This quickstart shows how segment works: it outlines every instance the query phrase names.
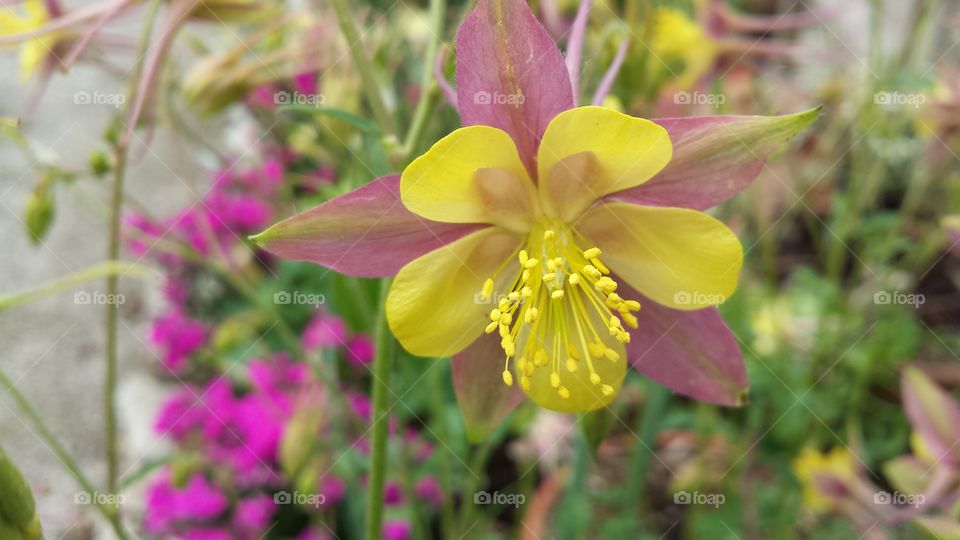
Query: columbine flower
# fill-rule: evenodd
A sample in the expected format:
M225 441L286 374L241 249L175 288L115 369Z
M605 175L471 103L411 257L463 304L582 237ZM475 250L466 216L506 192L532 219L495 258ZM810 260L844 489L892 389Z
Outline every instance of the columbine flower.
M16 11L11 7L4 7L0 12L0 35L5 36L34 31L44 26L52 18L43 0L27 0L21 4L23 8L22 13ZM20 46L20 73L21 79L26 80L33 74L50 55L57 39L55 34L46 34L24 41Z
M747 378L736 342L713 307L734 292L742 257L742 247L727 226L701 212L738 192L757 176L764 158L813 120L815 112L783 117L707 117L648 121L598 107L575 107L572 88L562 55L524 2L481 0L458 33L458 106L464 126L439 141L398 176L385 177L278 224L254 239L279 256L316 262L348 274L373 277L396 274L386 306L391 329L408 352L423 356L454 356L454 384L467 421L475 434L503 419L524 394L544 407L568 413L605 407L619 391L628 363L659 382L699 399L731 405L743 402Z

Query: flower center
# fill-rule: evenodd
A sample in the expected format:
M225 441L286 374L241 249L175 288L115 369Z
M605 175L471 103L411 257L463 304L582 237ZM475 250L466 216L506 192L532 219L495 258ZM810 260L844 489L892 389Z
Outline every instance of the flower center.
M517 254L520 264L512 281L510 292L500 298L489 314L490 321L485 330L488 335L498 330L506 360L502 378L509 387L515 382L510 367L511 358L523 389L529 393L533 380L546 380L562 399L570 399L571 382L584 377L577 371L586 369L590 382L605 396L612 395L618 382L604 380L596 368L598 362L621 362L620 354L608 345L613 339L620 344L630 343L630 335L623 327L637 328L637 318L632 314L640 309L639 301L623 299L617 292L618 283L609 276L610 271L600 260L601 251L597 247L581 248L589 243L571 227L562 223L541 223L533 227L524 246ZM510 265L508 260L495 275L485 281L480 295L485 302L493 298L495 278Z

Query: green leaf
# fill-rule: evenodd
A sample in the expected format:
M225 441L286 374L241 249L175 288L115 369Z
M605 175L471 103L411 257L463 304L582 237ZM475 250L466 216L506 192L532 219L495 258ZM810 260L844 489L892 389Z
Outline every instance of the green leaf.
M378 125L372 121L340 109L317 107L309 105L297 105L294 104L278 107L279 112L288 112L312 115L324 115L333 117L352 125L365 133L377 133L380 131Z
M596 453L598 448L608 433L614 422L615 418L614 414L610 409L605 407L605 408L583 414L581 417L580 426L589 450L592 456L596 458Z

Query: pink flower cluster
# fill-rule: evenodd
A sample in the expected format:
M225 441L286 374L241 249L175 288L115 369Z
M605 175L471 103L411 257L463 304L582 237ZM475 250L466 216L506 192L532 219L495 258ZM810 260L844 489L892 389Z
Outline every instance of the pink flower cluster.
M159 474L149 488L145 526L152 534L167 534L185 538L210 539L224 538L247 539L260 538L270 527L277 509L276 497L286 489L289 483L279 469L278 452L286 425L300 404L308 403L311 407L323 402L323 391L311 378L305 365L290 361L284 354L269 359L252 361L247 367L245 380L236 385L223 375L202 387L186 386L169 397L158 415L155 425L157 432L176 441L186 455L199 456L185 465L189 471L185 477L181 467L173 466ZM336 505L345 492L343 480L326 474L320 485L325 505Z
M348 360L353 364L359 366L365 366L372 361L374 353L374 344L369 336L362 334L349 334L344 321L339 317L326 313L320 313L307 324L301 336L302 345L305 351L312 352L322 349L344 349Z

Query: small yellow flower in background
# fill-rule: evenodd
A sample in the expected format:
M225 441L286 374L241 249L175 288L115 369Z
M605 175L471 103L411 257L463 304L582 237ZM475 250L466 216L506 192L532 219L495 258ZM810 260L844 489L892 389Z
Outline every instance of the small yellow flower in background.
M804 488L804 504L813 511L822 512L834 508L836 501L844 496L848 484L853 481L856 473L855 468L855 458L847 449L840 447L835 448L825 453L809 447L802 450L792 463L792 469Z
M23 13L19 13L15 8L8 6L0 9L0 35L4 36L32 31L41 27L50 21L51 17L42 0L28 0L21 4ZM55 45L57 39L56 34L52 33L25 41L20 46L20 76L22 80L28 79L37 69Z
M681 88L689 87L709 69L717 53L717 47L698 22L680 10L672 8L658 8L655 15L653 35L650 47L653 56L651 68L657 72L666 71L676 78L676 85Z

